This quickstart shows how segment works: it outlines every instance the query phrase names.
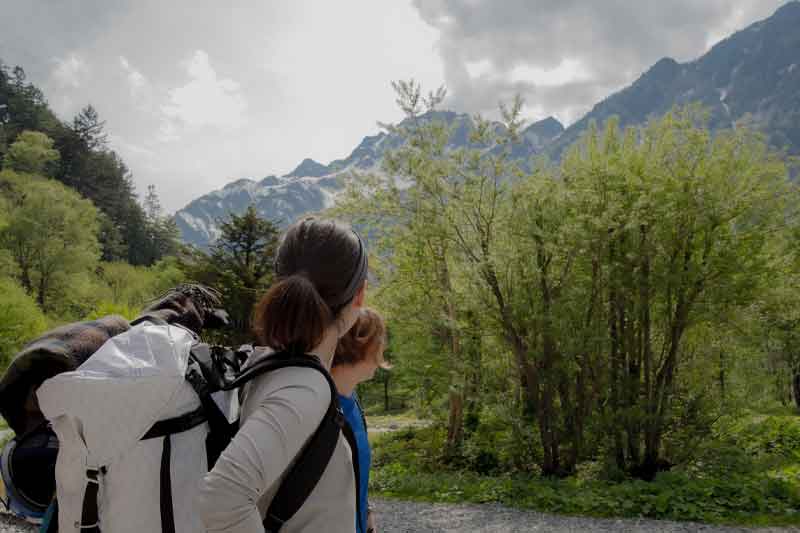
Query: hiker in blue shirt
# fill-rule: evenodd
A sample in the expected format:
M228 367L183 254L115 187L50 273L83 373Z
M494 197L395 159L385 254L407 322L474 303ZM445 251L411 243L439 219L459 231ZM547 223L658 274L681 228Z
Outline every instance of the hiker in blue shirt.
M347 422L355 434L358 451L358 471L360 478L360 493L357 497L356 533L376 533L374 517L369 508L367 491L368 487L371 456L364 414L355 392L356 385L373 377L377 367L390 368L383 358L383 354L386 344L386 333L384 321L374 310L362 308L355 324L339 341L333 361L331 373L339 393L339 402Z

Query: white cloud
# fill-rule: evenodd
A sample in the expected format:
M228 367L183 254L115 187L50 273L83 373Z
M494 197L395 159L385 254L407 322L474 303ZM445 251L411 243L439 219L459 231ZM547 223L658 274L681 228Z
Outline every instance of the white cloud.
M547 87L558 86L570 83L576 83L585 82L591 80L591 75L579 60L567 58L561 61L557 67L549 69L537 67L527 64L522 64L512 69L509 75L509 79L512 83L521 82L528 82L540 87Z
M577 119L596 102L628 84L662 57L669 56L683 62L701 56L711 44L760 18L766 17L787 0L677 0L645 2L566 0L411 0L421 17L438 32L438 52L443 62L449 97L446 104L461 111L496 113L497 100L507 100L520 93L528 103L525 112L541 108L567 122Z
M456 111L494 113L499 100L507 101L518 93L526 98L525 116L532 121L552 113L566 123L576 119L602 98L627 84L665 54L683 61L699 56L710 43L767 15L787 0L674 0L645 2L573 0L354 0L343 2L312 0L237 2L235 10L225 3L173 0L1 1L0 54L5 64L24 66L30 80L41 87L54 110L66 121L89 102L98 109L110 132L119 135L110 144L124 156L139 192L156 183L165 209L173 210L229 180L288 172L307 156L325 163L347 155L364 135L377 133L376 120L391 122L401 119L389 81L414 77L427 89L446 83L449 95L446 106Z
M161 124L157 133L156 136L157 141L162 142L171 142L179 140L180 136L177 131L177 127L173 121L164 119Z
M162 106L161 110L165 119L160 132L163 138L175 139L180 126L191 128L210 126L231 130L241 127L246 121L245 113L247 106L240 84L229 78L220 79L211 65L208 54L204 51L198 50L182 64L191 80L185 85L168 90L168 104Z
M126 78L129 84L132 96L136 96L140 94L143 89L148 85L148 81L144 75L130 64L126 57L120 56L119 58L121 66L126 75Z
M88 66L82 58L74 53L72 53L65 58L55 58L56 65L52 73L52 76L58 85L62 87L77 88L81 86L88 76L89 70Z
M151 158L156 157L156 152L145 146L131 142L126 138L122 136L113 134L108 134L109 143L124 154L132 154L136 156Z
M482 76L489 76L495 73L494 72L492 63L488 58L484 58L477 61L469 61L465 62L465 66L468 73L471 78L478 78Z

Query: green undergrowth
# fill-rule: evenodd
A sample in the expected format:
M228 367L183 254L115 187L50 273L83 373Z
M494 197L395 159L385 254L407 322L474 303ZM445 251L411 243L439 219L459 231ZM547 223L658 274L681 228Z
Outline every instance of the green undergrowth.
M661 473L652 482L630 479L612 481L604 479L603 468L592 462L580 464L577 475L564 479L548 479L529 472L497 471L491 474L479 473L461 464L458 468L443 466L440 455L443 433L438 427L409 429L379 436L374 443L374 463L370 485L372 493L384 497L447 503L499 503L514 507L561 514L613 517L633 517L750 525L800 525L800 417L788 415L759 416L750 415L737 421L719 420L714 439L698 452L696 460Z

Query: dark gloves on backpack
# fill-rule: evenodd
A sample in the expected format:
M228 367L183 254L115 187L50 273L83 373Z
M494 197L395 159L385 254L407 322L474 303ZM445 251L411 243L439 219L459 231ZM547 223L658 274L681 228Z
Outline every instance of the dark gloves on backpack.
M204 329L210 328L212 329L227 326L230 322L228 314L221 306L220 294L215 289L198 284L182 284L168 291L155 302L144 309L137 321L151 317L157 318L172 324L178 324L185 327L198 334Z

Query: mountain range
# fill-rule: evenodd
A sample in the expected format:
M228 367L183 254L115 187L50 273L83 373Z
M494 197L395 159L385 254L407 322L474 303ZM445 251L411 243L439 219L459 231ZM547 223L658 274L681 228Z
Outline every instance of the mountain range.
M765 133L771 145L793 155L800 154L800 1L792 1L779 8L771 17L753 24L718 43L702 56L692 61L681 63L669 57L659 60L628 87L599 102L582 118L565 129L560 122L551 117L532 124L523 130L520 143L512 150L515 156L526 160L542 153L556 160L569 145L575 142L592 121L601 124L611 116L618 116L622 126L641 124L666 112L676 104L699 102L710 111L710 127L714 129L729 128L743 120ZM252 204L261 216L287 224L306 213L319 211L331 206L352 171L380 171L383 153L401 145L402 140L395 135L383 132L365 137L349 156L326 165L306 158L291 172L283 176L268 176L260 180L241 179L198 198L176 213L175 218L184 242L206 248L219 234L218 221L230 213L241 214ZM447 111L439 111L425 118L444 120L454 128L449 143L451 148L463 147L468 143L472 120L468 115Z
M260 180L241 179L228 184L221 189L201 196L176 213L175 219L184 242L203 248L212 243L219 235L219 221L229 213L241 214L252 204L259 215L285 225L305 214L320 211L333 205L337 194L344 188L344 180L355 171L367 172L380 170L384 153L388 150L399 147L403 141L398 135L381 132L376 135L365 137L346 159L335 160L326 166L312 159L304 159L294 170L283 176L270 175ZM549 117L525 128L520 136L520 141L514 148L514 153L520 157L540 153L565 130L555 118ZM442 120L455 127L448 144L452 149L469 145L469 137L473 122L469 115L446 111L434 111L422 117L427 120Z

